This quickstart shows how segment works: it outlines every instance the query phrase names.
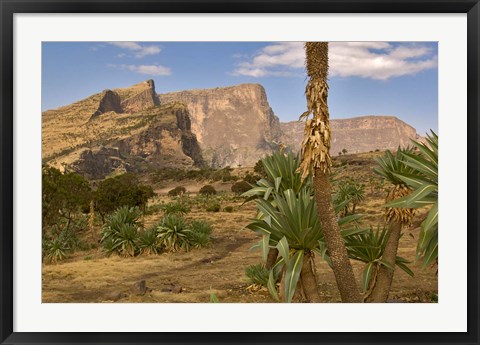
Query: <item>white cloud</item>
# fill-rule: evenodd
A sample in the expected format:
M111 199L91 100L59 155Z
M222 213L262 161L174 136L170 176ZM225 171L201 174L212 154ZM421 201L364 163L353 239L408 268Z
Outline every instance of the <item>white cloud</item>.
M167 67L159 65L134 65L122 64L118 65L114 64L109 64L108 67L120 69L147 75L158 76L166 76L171 75L171 69Z
M119 48L127 50L132 52L134 57L138 58L142 58L148 55L155 55L160 53L161 52L161 48L159 46L155 45L142 45L137 42L109 42L109 44L113 45Z
M411 75L427 69L435 68L437 64L437 57L433 55L429 48L420 44L406 44L395 45L385 42L331 42L329 51L330 71L330 76L349 77L353 76L381 80L407 75ZM287 76L298 75L304 68L305 56L303 42L282 42L266 46L247 60L238 63L232 74L255 77L276 76Z

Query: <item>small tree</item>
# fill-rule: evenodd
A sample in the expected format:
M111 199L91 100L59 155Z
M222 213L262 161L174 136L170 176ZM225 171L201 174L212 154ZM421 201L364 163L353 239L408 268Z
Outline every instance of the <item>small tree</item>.
M82 176L73 172L62 174L58 169L51 167L44 167L42 173L42 213L43 227L54 225L62 218L67 220L67 229L75 216L83 210L88 210L90 199L91 201L91 190L89 182Z
M135 174L127 173L112 178L108 178L99 183L98 187L95 193L96 208L104 221L105 215L110 213L122 206L134 207L138 207L142 208L144 212L148 199L154 196L155 194L150 186L142 185Z
M343 147L342 152L343 154L347 154L349 152L344 148Z

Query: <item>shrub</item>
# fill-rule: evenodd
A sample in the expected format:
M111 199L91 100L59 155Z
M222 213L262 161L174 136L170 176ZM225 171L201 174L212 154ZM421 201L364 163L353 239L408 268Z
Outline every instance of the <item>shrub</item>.
M165 204L161 208L165 215L172 214L178 214L183 216L189 212L190 212L190 208L186 205L182 203L178 202L173 202Z
M248 182L244 181L239 181L232 185L231 189L235 194L239 195L244 193L251 189L252 187Z
M155 255L160 253L163 247L159 243L157 236L157 230L154 228L150 228L142 233L138 238L137 243L138 248L140 253L150 255L156 254Z
M217 192L215 188L211 185L205 185L199 190L199 194L206 195L215 195Z
M42 225L44 231L50 226L58 223L61 219L68 220L68 226L73 222L83 209L87 208L92 197L90 185L86 179L77 173L69 173L63 174L57 169L52 167L44 166L42 169Z
M262 178L262 176L254 174L247 173L243 179L244 181L254 185Z
M209 235L210 235L212 231L212 227L211 226L208 222L201 220L195 220L191 222L191 228L193 232L206 234Z
M42 245L43 255L45 262L50 263L56 263L61 260L65 258L70 249L66 243L62 241L58 236L57 238L49 240L44 241Z
M216 202L212 202L206 206L206 211L209 212L219 212L221 208L220 204Z
M144 211L149 198L155 196L155 194L150 186L142 185L135 174L127 173L112 178L108 178L100 182L95 193L95 199L97 208L103 220L106 214L110 213L123 206L134 207L142 207Z
M42 242L42 254L43 258L46 263L55 263L67 257L68 254L80 249L85 249L86 245L79 238L76 233L77 233L78 222L70 226L68 225L66 221L61 221L60 223L55 225L52 230L50 235L44 234Z
M212 230L211 226L208 222L200 220L195 220L190 223L191 232L189 235L190 241L192 246L197 248L206 246L210 241L210 237Z
M183 194L186 193L186 188L182 186L178 186L168 192L168 196L175 197L173 196L178 196Z
M136 207L129 208L128 206L122 206L107 218L106 222L102 230L102 238L101 240L108 255L114 252L122 256L133 256L137 254L138 250L137 244L139 224L138 219L141 213L139 209Z
M233 206L226 206L224 209L224 211L229 213L233 212L234 209Z
M163 246L169 251L175 252L182 249L188 251L191 246L191 241L190 237L191 230L188 226L184 218L178 215L174 214L169 214L171 215L166 215L156 229L157 232L158 244Z
M254 167L254 172L256 173L263 178L267 177L267 176L262 159L261 159L257 161Z
M259 285L267 287L270 271L262 264L254 264L256 265L252 265L245 267L245 275L247 276L248 280L250 283Z

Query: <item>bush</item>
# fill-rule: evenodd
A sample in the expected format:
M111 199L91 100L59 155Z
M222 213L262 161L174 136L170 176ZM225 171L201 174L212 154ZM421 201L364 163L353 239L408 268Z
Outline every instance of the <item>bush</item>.
M47 263L55 263L67 257L71 253L77 250L83 250L88 247L77 235L77 233L86 228L85 216L70 223L66 220L61 220L53 226L49 234L43 234L42 243L42 254L43 260Z
M247 173L243 179L244 181L249 183L255 185L257 181L259 181L262 177L262 176L254 174Z
M267 176L262 159L261 159L257 161L254 167L254 172L258 174L259 176L263 178L267 177Z
M239 181L232 185L231 189L235 194L240 195L246 192L252 188L252 187L248 182L244 181Z
M190 208L186 205L182 203L178 202L173 202L165 204L161 208L165 215L172 214L184 215L190 212Z
M206 208L206 211L209 212L219 212L221 208L220 204L216 202L211 202L213 203L208 204Z
M172 197L182 195L182 194L186 193L186 188L181 186L178 186L168 192L168 196Z
M88 209L89 203L92 197L90 185L88 181L82 176L74 172L63 174L57 169L52 167L44 166L42 169L42 224L44 232L50 226L57 224L61 220L68 220L67 224L71 224L84 208Z
M266 287L268 283L270 271L262 264L254 264L256 265L252 265L245 267L245 274L247 277L249 282L253 284L261 285Z
M162 246L160 245L157 237L158 235L156 228L150 228L142 233L138 238L137 243L139 250L140 254L155 255L159 254L162 250Z
M137 245L139 225L138 219L141 213L137 207L131 208L127 206L122 206L109 216L102 230L102 237L101 241L103 244L107 254L116 253L122 256L133 256L138 253L138 249Z
M184 218L175 214L171 214L164 217L162 221L156 229L157 232L158 244L163 246L169 251L175 252L182 249L188 251L192 245L190 236L191 234L191 230Z
M197 248L206 246L210 241L210 237L212 230L211 226L208 222L200 220L195 220L190 224L191 232L189 236L192 246Z
M103 220L104 220L105 215L111 213L120 207L124 206L131 207L141 207L145 210L148 199L156 195L155 194L150 186L142 185L135 174L127 173L112 178L108 178L100 182L95 193L96 206Z
M229 213L233 212L234 209L233 206L226 206L224 209L224 211Z
M206 195L215 195L217 192L215 188L211 185L205 185L199 190L199 194Z

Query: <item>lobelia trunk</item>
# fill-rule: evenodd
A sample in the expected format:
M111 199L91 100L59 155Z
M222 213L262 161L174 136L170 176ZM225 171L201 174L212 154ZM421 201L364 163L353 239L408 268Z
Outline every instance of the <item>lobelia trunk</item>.
M394 275L394 269L389 268L384 265L380 265L374 284L365 299L365 302L374 303L384 303L387 301L391 287ZM395 268L395 265L399 242L401 234L402 224L399 222L392 222L390 225L387 242L381 259Z
M305 253L300 278L301 285L306 299L308 302L319 303L320 301L320 295L318 289L316 274L312 253Z
M361 303L362 299L358 289L353 271L343 239L341 235L335 212L332 204L331 189L328 175L319 169L317 169L313 178L313 182L315 191L315 198L317 205L319 218L324 234L325 240L332 263L332 270L333 270L342 301L348 303Z

